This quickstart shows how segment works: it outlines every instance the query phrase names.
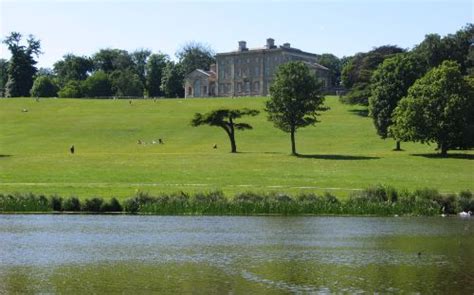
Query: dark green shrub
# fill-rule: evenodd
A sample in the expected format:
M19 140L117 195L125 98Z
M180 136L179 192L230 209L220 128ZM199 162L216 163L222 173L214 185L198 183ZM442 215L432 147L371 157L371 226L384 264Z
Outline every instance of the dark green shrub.
M122 204L121 206L120 202L114 197L108 201L103 203L100 209L101 212L119 212L123 211Z
M468 191L461 191L459 194L459 199L458 204L459 202L459 209L466 212L470 211L474 212L474 200L472 192L467 190Z
M359 192L354 193L350 196L369 202L387 202L385 201L396 202L398 199L398 194L396 190L390 186L376 185L363 190Z
M80 211L81 209L81 204L78 198L76 197L72 197L65 199L63 202L63 210L66 211Z
M134 198L129 198L124 201L123 204L123 210L128 213L137 213L140 207L139 202L137 197L132 197Z
M83 210L81 211L92 212L101 212L101 208L103 203L103 199L95 197L91 199L86 199L81 209Z
M61 197L53 195L54 196L50 196L49 202L50 206L53 211L62 211L62 205L63 199Z

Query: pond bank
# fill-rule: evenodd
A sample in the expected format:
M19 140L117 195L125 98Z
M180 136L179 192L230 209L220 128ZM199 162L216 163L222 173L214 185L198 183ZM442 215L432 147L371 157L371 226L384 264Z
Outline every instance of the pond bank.
M48 196L29 194L0 194L0 213L25 213L29 212L54 213L114 213L171 215L374 215L381 216L400 215L431 216L441 214L456 214L462 211L474 211L474 201L473 194L469 191L464 191L457 194L443 195L433 189L422 189L411 192L405 191L398 191L391 187L379 185L354 193L346 200L341 200L329 193L322 195L307 193L294 196L284 193L259 194L252 192L239 193L232 197L227 197L220 191L214 191L191 194L181 192L152 196L146 193L139 193L135 196L121 201L115 198L107 199L96 197L81 200L75 197L64 198L59 196Z

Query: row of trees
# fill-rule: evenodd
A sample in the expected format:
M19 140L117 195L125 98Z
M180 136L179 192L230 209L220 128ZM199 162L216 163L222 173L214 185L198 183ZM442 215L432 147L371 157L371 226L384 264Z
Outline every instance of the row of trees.
M130 53L125 50L117 49L103 49L89 57L70 54L65 55L62 59L54 64L52 69L37 69L35 60L41 52L40 41L31 36L26 39L26 44L21 44L22 37L20 33L13 32L3 41L7 46L12 56L9 61L0 59L0 96L13 97L25 96L44 97L98 97L123 96L141 97L145 95L149 97L180 97L184 95L183 83L185 74L197 68L209 69L210 65L214 62L214 52L208 47L199 43L191 42L182 47L176 54L177 62L172 61L169 56L161 53L154 53L146 49L140 49Z
M424 41L410 51L396 54L389 57L376 67L371 76L367 89L369 114L372 118L378 134L383 139L391 137L396 141L396 150L401 150L400 141L410 141L427 143L435 142L442 155L446 155L449 149L474 147L474 49L471 45L474 39L474 25L470 24L455 34L441 38L437 35L427 35Z
M410 55L412 59L416 59L417 65L417 71L420 77L431 69L440 65L443 61L448 60L456 61L460 65L460 69L463 74L474 74L474 52L470 51L470 46L474 39L474 24L469 24L454 34L449 34L443 38L437 34L428 34L422 42L409 51L393 45L387 45L375 48L369 52L359 53L351 57L344 58L341 73L341 84L348 89L347 95L341 98L344 103L355 104L368 105L374 83L373 79L375 71L385 60L398 55L406 56Z
M417 141L425 143L436 142L443 156L447 154L448 149L474 147L474 78L463 76L460 64L455 61L445 61L439 66L432 69L420 78L420 63L410 55L401 54L386 60L375 72L376 85L370 100L370 111L378 131L382 137L391 136L397 140L397 148L400 149L400 141ZM269 121L273 122L274 126L290 135L292 155L297 155L295 134L298 129L317 123L320 112L328 109L323 105L324 98L321 94L321 86L302 62L290 62L279 67L270 90L271 95L265 106ZM191 122L192 126L210 125L223 128L230 140L232 153L238 152L235 140L235 131L253 129L250 124L235 121L244 116L255 116L259 114L259 110L245 109L240 110L226 109L218 109L205 114L196 113Z

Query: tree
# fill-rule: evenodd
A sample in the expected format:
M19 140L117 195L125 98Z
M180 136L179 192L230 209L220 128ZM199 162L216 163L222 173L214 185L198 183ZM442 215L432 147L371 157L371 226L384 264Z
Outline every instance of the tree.
M72 80L68 81L65 86L59 90L58 95L59 97L64 98L79 98L84 96L84 91L80 81Z
M457 62L460 64L461 72L464 74L471 72L474 65L474 61L469 57L473 50L472 49L471 44L474 38L474 24L467 24L467 25L453 34L449 34L443 37L442 37L437 34L428 34L422 42L414 48L413 52L418 55L426 62L427 66L426 71L441 64L445 60L452 60Z
M370 81L372 74L378 66L380 64L387 58L398 53L404 52L404 50L396 46L390 45L387 45L378 47L366 53L358 53L348 61L342 69L341 75L342 83L345 87L350 89L346 96L343 97L342 101L351 104L355 104L368 105L368 98L370 95Z
M339 86L340 82L341 70L341 60L336 56L332 54L326 53L327 54L322 54L318 59L318 63L328 68L330 72L331 85L334 86Z
M112 85L112 89L115 96L124 97L130 96L137 97L143 97L143 85L139 77L131 68L127 70L117 71L112 72L109 76Z
M49 76L38 76L35 80L31 89L30 93L32 97L55 97L57 96L58 88L51 77Z
M8 78L8 61L5 59L0 59L0 97L4 97L5 95L5 86L7 82Z
M469 131L474 125L474 88L461 74L460 65L453 61L445 61L438 67L434 68L415 82L413 86L409 88L407 96L400 101L394 112L394 125L390 127L390 133L398 140L412 141L425 143L436 142L442 155L446 155L448 150L460 147L465 149L466 145L473 142Z
M181 66L172 62L168 62L163 71L161 83L161 88L160 88L162 92L165 96L170 98L175 97L184 97L184 84L183 86L184 75Z
M31 34L27 40L27 45L20 45L22 34L13 31L2 43L6 44L12 55L8 65L8 79L5 85L5 96L9 97L28 96L33 83L33 79L37 71L35 64L38 63L34 60L34 56L37 56L41 53L40 48L40 41L35 39Z
M169 59L167 55L163 54L152 54L148 59L146 67L146 73L147 71L146 80L146 84L147 95L150 97L156 97L163 96L163 93L160 88L163 74L165 68L167 64Z
M58 79L60 86L64 86L68 81L74 80L81 81L87 79L88 75L92 72L93 67L93 63L91 59L87 57L83 56L76 56L72 54L68 54L63 56L63 60L56 62L53 66L54 72Z
M246 108L241 110L221 109L215 110L205 114L197 113L195 115L191 122L191 126L195 127L203 125L207 125L220 127L224 129L228 136L231 144L231 153L237 153L237 147L235 141L235 130L245 130L252 129L252 126L246 123L235 123L234 120L240 118L244 116L255 116L259 114L259 110L249 109Z
M84 90L84 94L88 97L108 97L113 95L111 83L106 73L102 71L97 71L86 79L83 83Z
M135 72L138 76L142 85L146 85L146 70L147 60L151 54L151 51L147 49L138 49L131 54L131 58L134 64L133 68Z
M100 70L106 73L110 73L117 70L123 70L133 68L134 64L132 58L129 53L125 50L115 49L101 49L100 51L93 55L92 59L95 70Z
M177 53L178 60L184 74L187 74L197 69L209 70L211 64L215 63L214 52L210 47L201 43L195 42L189 42L182 47Z
M371 82L371 95L369 99L369 114L372 118L378 134L382 139L388 138L388 129L392 122L392 113L401 99L406 96L409 88L419 78L423 75L425 66L423 62L418 57L413 54L407 53L402 53L386 59L384 61L373 74ZM395 150L400 150L400 141L397 141Z
M295 141L295 134L297 129L311 125L314 125L317 121L318 111L323 111L328 108L323 107L324 98L321 94L321 86L313 75L311 75L309 70L305 64L301 62L290 62L280 66L277 72L274 80L270 88L271 97L266 103L266 110L268 113L268 119L273 122L275 126L285 132L290 133L292 151L292 155L297 155Z

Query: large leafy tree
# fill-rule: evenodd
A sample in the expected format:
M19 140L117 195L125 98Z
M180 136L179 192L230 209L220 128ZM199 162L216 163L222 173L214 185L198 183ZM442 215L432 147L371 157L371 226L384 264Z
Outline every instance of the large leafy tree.
M51 76L42 75L44 76L38 76L35 80L31 89L30 93L32 97L56 97L58 92L58 88Z
M402 99L394 112L394 124L389 130L395 138L400 140L426 143L433 142L437 143L442 156L446 155L448 150L461 147L468 147L473 141L470 129L474 128L474 93L472 85L462 76L459 64L453 61L445 61L438 67L434 68L415 82L413 86L409 88L407 97Z
M301 62L290 62L280 66L277 72L274 80L270 88L271 97L266 103L266 110L268 113L268 118L276 127L285 132L290 133L292 154L297 156L295 140L295 134L297 129L311 125L314 125L317 121L318 111L327 110L323 106L324 98L321 94L321 86L310 72L306 65Z
M63 59L57 62L53 66L54 72L59 82L60 86L64 86L68 81L74 80L81 81L87 79L88 75L92 72L93 67L93 63L91 59L87 57L83 56L77 56L72 54L64 55Z
M252 129L252 126L246 123L236 123L235 120L244 116L255 116L259 114L259 110L249 109L236 110L230 109L218 109L204 114L196 113L190 124L195 127L205 125L220 127L226 132L229 138L231 146L231 153L237 153L237 148L235 140L235 130L245 130Z
M138 74L136 74L133 70L129 69L128 70L116 71L112 72L109 76L112 85L112 89L115 96L124 97L132 96L133 97L143 97L143 92L144 88L140 78Z
M413 52L421 57L427 63L427 70L438 66L445 60L452 60L458 62L462 73L472 72L474 65L474 59L469 57L472 53L472 44L474 37L474 24L467 24L467 25L453 34L449 34L443 37L442 37L437 34L428 34L422 42L414 48Z
M321 55L318 59L318 63L328 68L330 72L331 85L333 86L337 86L340 84L341 68L341 61L338 57L334 55L329 53L326 53Z
M113 95L112 84L108 76L105 72L101 71L97 71L86 79L83 83L83 89L85 96L90 97L98 97L96 98L105 97L109 97Z
M134 51L131 55L132 60L134 64L134 70L135 72L138 76L142 85L146 85L146 71L147 61L151 54L151 51L147 49L139 49Z
M8 65L8 78L5 87L5 96L9 97L28 96L33 83L34 77L37 71L35 58L41 53L40 48L40 41L36 39L31 35L27 38L27 45L21 45L20 42L22 38L21 34L17 32L13 32L2 42L7 45L7 46L11 53L11 58Z
M163 94L167 97L171 98L178 97L184 97L184 74L180 64L176 64L173 62L168 62L163 71L161 83L161 90Z
M146 84L147 95L150 97L156 97L163 96L163 93L160 88L163 74L165 68L169 60L168 56L164 54L152 54L148 59L146 67Z
M424 71L425 65L418 57L413 54L407 53L402 53L386 59L383 62L372 75L371 95L369 99L369 113L372 118L378 134L381 138L385 139L389 136L388 131L389 126L392 125L392 113L401 99L406 96L409 88L419 78L423 75ZM396 141L396 146L395 150L400 150L400 141Z
M210 47L201 43L195 42L189 42L182 47L176 54L177 57L184 74L188 74L198 68L205 70L209 70L211 64L215 63L214 52Z
M5 59L0 59L0 97L4 97L5 95L5 86L7 82L8 78L8 61Z
M58 96L62 98L79 98L84 96L84 88L81 82L76 80L72 80L68 82L67 82L65 86L58 91Z
M94 66L94 70L100 70L106 73L110 73L117 70L125 70L134 67L134 63L131 56L126 50L114 49L101 49L100 51L93 55L92 59Z
M386 45L374 49L366 53L358 53L347 62L342 69L341 77L343 85L350 90L343 100L345 103L368 105L368 99L370 95L370 82L372 74L378 66L380 64L387 58L395 54L403 52L404 50L396 46L390 45Z

